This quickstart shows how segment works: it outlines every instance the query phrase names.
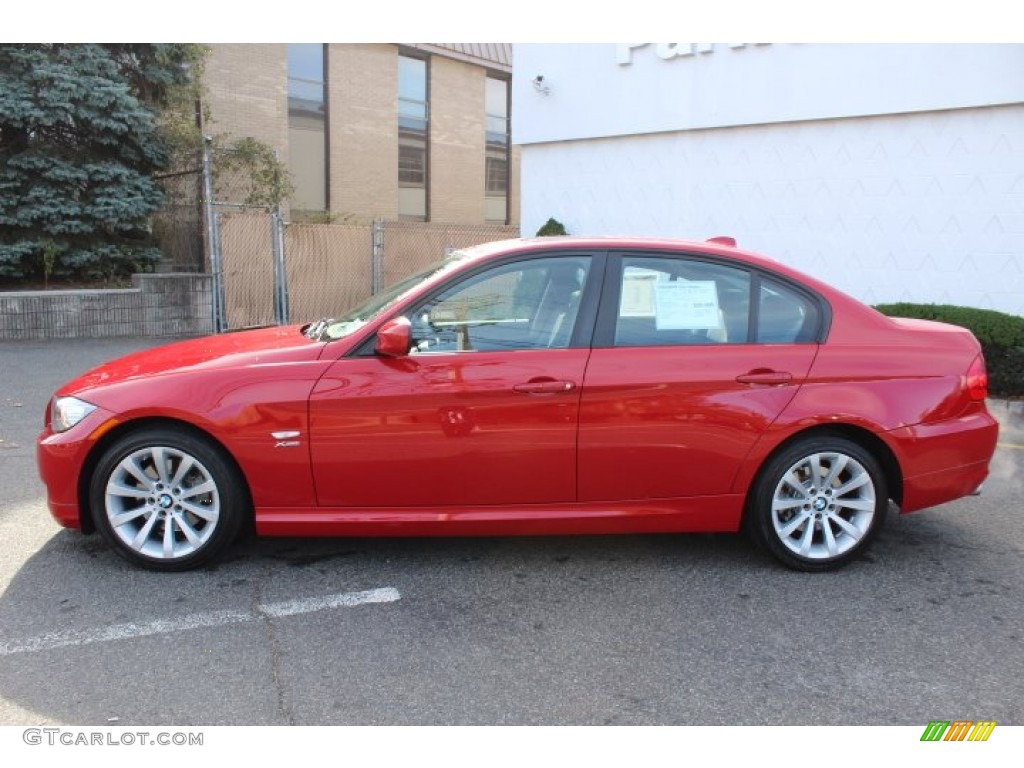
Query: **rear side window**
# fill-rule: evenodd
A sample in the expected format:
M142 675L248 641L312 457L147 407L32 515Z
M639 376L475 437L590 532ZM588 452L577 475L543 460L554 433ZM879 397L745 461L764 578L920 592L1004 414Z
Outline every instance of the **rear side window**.
M821 316L817 303L803 293L777 281L767 278L762 278L759 291L756 341L760 343L808 343L816 341L821 321Z
M627 256L622 261L620 300L616 319L614 342L616 346L650 346L727 344L748 343L750 288L750 273L746 270L692 259Z

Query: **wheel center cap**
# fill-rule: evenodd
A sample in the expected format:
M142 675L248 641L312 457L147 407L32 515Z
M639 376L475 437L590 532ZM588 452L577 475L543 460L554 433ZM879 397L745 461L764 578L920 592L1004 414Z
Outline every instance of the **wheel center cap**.
M828 500L824 497L818 497L814 502L813 506L816 511L820 512L825 510L828 505Z
M158 499L158 503L161 508L166 509L170 508L173 504L173 501L170 495L166 494L162 494Z

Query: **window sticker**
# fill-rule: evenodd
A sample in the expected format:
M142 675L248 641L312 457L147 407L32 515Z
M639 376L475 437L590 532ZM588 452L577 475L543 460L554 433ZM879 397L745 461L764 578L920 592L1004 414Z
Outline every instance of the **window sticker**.
M624 275L620 305L620 317L655 317L655 300L654 287L657 281L658 273L632 268L628 268Z
M716 281L678 281L659 281L653 285L656 311L656 330L698 330L723 328L719 308Z

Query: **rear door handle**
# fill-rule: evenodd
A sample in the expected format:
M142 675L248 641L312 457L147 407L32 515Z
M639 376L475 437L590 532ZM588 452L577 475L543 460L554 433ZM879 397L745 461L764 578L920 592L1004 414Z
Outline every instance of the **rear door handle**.
M570 381L545 379L547 380L535 380L524 383L517 384L512 387L515 392L526 394L556 394L569 392L575 388L575 383Z
M792 379L792 374L788 372L762 369L757 369L736 377L736 381L740 383L747 384L778 386L791 383Z

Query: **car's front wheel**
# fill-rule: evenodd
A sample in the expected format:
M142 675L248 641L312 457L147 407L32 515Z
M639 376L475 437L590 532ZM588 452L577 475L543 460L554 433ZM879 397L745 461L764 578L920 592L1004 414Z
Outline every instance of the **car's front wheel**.
M843 566L863 552L883 524L888 507L888 494L885 475L875 457L860 445L839 436L814 436L797 441L770 459L763 468L755 484L747 513L747 527L755 539L786 566L802 571L823 571Z
M218 447L190 432L172 428L150 428L127 434L112 444L98 461L90 483L90 501L95 526L110 544L128 560L154 570L176 571L189 569L210 561L236 538L249 505L243 482L237 470Z

